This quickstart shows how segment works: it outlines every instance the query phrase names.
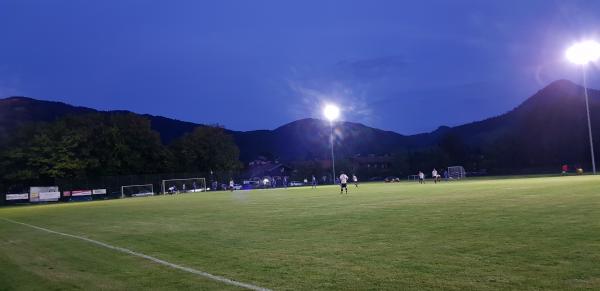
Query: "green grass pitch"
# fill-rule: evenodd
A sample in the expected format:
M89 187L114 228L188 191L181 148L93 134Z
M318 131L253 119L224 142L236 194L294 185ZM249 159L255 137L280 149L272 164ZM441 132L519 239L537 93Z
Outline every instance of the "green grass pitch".
M358 190L349 184L349 196L342 196L334 186L322 186L315 190L308 188L185 194L95 202L0 208L0 217L27 223L61 232L82 236L239 281L277 290L440 290L533 290L600 289L600 176L482 180L420 185L416 183L362 184ZM75 239L44 232L0 219L0 290L55 290L74 289L133 290L154 289L233 290L237 288Z

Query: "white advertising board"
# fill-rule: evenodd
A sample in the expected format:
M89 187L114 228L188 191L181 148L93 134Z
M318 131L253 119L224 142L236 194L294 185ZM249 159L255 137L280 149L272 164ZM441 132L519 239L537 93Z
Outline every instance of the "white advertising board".
M23 193L21 194L6 194L6 200L28 200L29 198L29 194L27 193Z
M53 192L39 192L39 201L47 202L52 201L58 201L60 198L60 192L56 191L51 191Z
M30 187L30 194L29 198L30 202L39 202L58 201L60 197L60 194L58 186L48 186L44 187Z
M94 189L92 192L93 195L102 195L107 193L107 190L105 189Z

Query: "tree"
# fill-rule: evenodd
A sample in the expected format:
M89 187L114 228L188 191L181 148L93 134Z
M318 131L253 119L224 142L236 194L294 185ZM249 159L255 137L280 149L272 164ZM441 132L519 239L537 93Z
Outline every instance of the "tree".
M96 142L103 144L94 154L102 158L102 163L105 170L102 172L113 174L140 174L165 172L170 163L172 157L167 148L162 145L159 133L151 129L151 123L147 118L141 117L134 114L114 114L109 117L109 126L102 129L100 136L105 136Z
M410 170L410 166L409 157L408 153L404 152L398 152L392 156L392 168L393 172L397 174L397 175L404 176L412 174Z
M440 142L439 146L442 150L447 156L447 162L448 162L460 165L466 163L467 157L467 152L468 148L459 135L451 133L444 135Z
M205 126L199 127L175 141L170 145L170 149L173 155L174 167L179 171L210 171L208 170L222 171L235 170L241 167L239 160L239 150L231 135L227 134L223 128L216 126Z
M161 143L159 134L151 129L149 120L133 114L94 114L71 116L66 117L49 124L39 124L32 127L23 129L20 135L1 153L2 159L3 178L12 182L50 180L57 178L72 178L77 177L153 173L163 171L168 164L169 154L166 149Z

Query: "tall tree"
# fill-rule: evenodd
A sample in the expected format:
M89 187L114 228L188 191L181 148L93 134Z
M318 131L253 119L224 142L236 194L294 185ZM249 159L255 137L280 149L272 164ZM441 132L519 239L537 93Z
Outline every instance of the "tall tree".
M29 129L24 129L21 137L15 138L14 142L2 152L2 177L14 182L27 181L95 175L111 175L153 173L163 171L168 162L170 156L165 147L161 144L159 134L151 130L149 120L133 114L91 114L66 117L49 124L41 124Z
M239 150L231 135L227 134L222 127L214 126L206 126L204 127L199 127L175 141L171 144L170 148L174 158L173 160L176 164L176 168L181 171L204 171L213 170L218 171L239 169L241 165L239 161Z

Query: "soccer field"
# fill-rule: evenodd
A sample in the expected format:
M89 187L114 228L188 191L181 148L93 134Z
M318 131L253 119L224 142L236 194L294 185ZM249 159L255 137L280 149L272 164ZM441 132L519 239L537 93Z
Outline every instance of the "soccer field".
M138 289L203 289L236 290L240 288L75 238L63 236L6 220L21 222L59 232L84 237L233 280L275 290L361 290L402 289L429 290L600 289L600 176L483 180L420 185L416 183L364 184L357 189L351 184L348 196L340 195L337 187L323 185L317 189L304 188L187 194L80 203L0 208L0 221L0 290L102 289L107 290Z

